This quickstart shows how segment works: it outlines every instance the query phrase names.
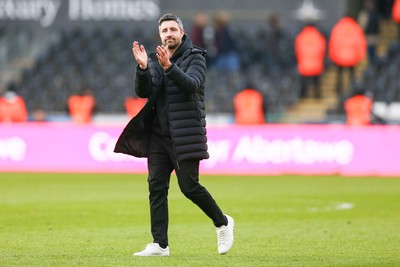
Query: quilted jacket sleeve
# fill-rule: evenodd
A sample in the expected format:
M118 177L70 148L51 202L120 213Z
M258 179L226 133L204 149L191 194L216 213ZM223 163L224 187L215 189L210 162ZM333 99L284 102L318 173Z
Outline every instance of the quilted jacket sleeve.
M190 56L184 60L181 64L183 65L187 65L187 69L186 72L182 71L182 69L186 69L185 67L178 67L177 65L173 64L170 69L167 70L166 75L169 80L173 81L176 87L186 95L190 95L194 93L204 84L206 76L206 61L203 55L199 53L195 53Z
M147 98L151 95L152 91L152 79L150 69L149 67L145 70L140 69L138 65L136 68L135 85L135 91L137 95L138 96L142 98Z

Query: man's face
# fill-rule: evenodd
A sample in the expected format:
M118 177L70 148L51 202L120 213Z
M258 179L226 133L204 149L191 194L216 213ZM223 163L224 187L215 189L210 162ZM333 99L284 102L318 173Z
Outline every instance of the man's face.
M178 23L172 20L170 21L163 21L159 27L159 32L162 44L170 49L175 49L181 44L182 38L184 34L184 30L179 27Z

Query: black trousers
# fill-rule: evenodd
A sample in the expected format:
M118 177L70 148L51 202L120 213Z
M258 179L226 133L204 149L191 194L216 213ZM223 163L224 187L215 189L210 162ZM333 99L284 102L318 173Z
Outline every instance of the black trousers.
M171 172L175 170L179 186L182 193L202 210L213 222L215 226L227 225L227 220L223 213L209 192L199 182L199 160L190 160L179 162L179 170L177 167L175 155L172 145L172 139L152 133L150 141L148 160L148 180L151 226L151 231L154 243L159 243L162 248L168 246L168 225L169 221L168 212L168 194Z

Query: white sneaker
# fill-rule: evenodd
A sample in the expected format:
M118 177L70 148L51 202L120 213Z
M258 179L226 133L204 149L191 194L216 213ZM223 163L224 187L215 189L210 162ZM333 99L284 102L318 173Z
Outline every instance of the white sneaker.
M132 255L137 256L170 256L170 253L168 245L164 250L162 247L160 247L158 243L149 243L143 251L137 252Z
M225 214L228 220L228 224L226 227L225 225L216 228L217 235L218 241L218 252L223 255L227 253L231 248L233 244L234 238L233 232L234 230L234 222L233 218Z

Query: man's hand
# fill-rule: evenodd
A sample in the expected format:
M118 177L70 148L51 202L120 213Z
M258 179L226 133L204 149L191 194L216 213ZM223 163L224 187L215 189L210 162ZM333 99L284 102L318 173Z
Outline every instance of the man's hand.
M147 64L148 58L147 53L143 45L138 45L140 44L136 41L134 41L132 50L134 57L138 64L140 68L140 69L144 70L147 69Z
M172 64L170 61L170 53L167 47L162 45L161 45L157 47L157 53L156 53L158 60L160 64L164 70L168 69Z

